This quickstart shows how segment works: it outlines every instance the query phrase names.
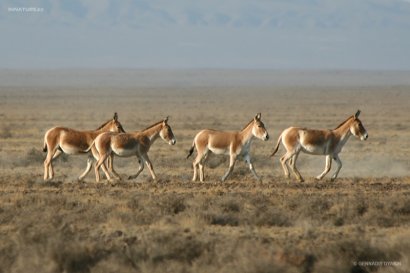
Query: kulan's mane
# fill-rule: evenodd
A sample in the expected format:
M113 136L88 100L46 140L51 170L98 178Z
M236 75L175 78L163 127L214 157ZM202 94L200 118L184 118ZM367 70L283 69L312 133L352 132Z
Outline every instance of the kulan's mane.
M97 130L99 130L106 126L111 120L109 120L96 129Z
M160 121L144 129L143 131L145 131L154 127L163 122L163 120Z
M348 118L340 124L333 130L335 130L341 127L351 119L353 117L350 117Z
M254 120L253 118L246 126L245 125L241 131L245 130Z

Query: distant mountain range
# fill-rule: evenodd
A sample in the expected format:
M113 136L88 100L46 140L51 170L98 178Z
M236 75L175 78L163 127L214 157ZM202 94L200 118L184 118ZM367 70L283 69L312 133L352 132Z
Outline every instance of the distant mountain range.
M93 67L152 67L169 68L210 67L245 68L326 69L330 68L355 69L410 69L410 1L406 0L211 0L204 1L162 0L157 1L149 0L59 0L41 0L25 1L3 0L0 4L0 28L5 39L0 44L0 67L8 68ZM16 7L40 7L42 12L17 12L10 9Z
M33 19L46 23L77 25L87 24L107 26L123 25L131 27L167 27L171 25L182 26L222 27L277 28L330 28L385 27L406 28L410 27L410 1L402 0L273 0L258 0L254 1L244 0L215 0L199 1L177 0L170 1L166 0L159 1L143 0L101 0L97 1L87 0L62 0L58 1L48 0L26 1L3 0L0 4L2 15L0 21L15 20L25 24L25 19L30 20L34 18L11 18L16 16L7 13L8 7L42 7L47 16Z

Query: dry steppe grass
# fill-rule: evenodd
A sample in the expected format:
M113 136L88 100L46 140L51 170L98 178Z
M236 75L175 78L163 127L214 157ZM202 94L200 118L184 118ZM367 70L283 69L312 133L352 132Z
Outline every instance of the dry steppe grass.
M223 183L216 181L201 183L178 181L178 177L171 176L156 183L144 181L138 182L119 181L112 183L78 182L68 179L63 181L41 182L41 175L27 175L8 176L1 178L1 201L0 263L4 272L25 272L34 270L38 272L268 272L364 272L377 270L371 267L354 268L354 261L399 261L401 266L382 268L382 272L407 272L410 249L408 224L410 220L410 178L343 178L335 182L318 182L310 180L303 184L288 184L280 178L273 178L263 183L258 183L250 179L234 180Z
M266 272L410 272L410 194L409 149L410 93L407 86L375 87L258 87L120 88L27 87L23 88L2 86L1 90L0 159L0 272ZM84 156L64 156L56 161L56 178L47 182L42 181L44 155L41 150L44 132L50 127L61 125L82 129L95 128L112 116L113 111L119 112L119 118L126 130L142 129L168 115L178 142L172 147L159 140L149 153L160 180L152 182L146 169L137 180L127 180L127 176L136 173L136 159L116 159L115 165L124 180L96 183L91 173L82 183L75 180L87 163ZM284 179L277 156L273 160L269 157L280 131L291 125L325 128L335 127L359 108L363 111L361 118L370 135L367 143L351 138L340 156L344 164L337 181L331 182L327 176L322 182L313 179L324 167L324 158L300 155L298 166L307 181L303 183ZM185 159L193 137L198 130L207 128L239 130L258 112L262 112L262 118L273 140L266 142L255 140L252 150L256 171L264 178L261 183L254 180L243 162L237 162L232 178L223 183L219 179L227 168L226 158L212 157L206 169L206 183L191 182L191 159ZM364 265L366 261L394 262L393 265L380 266Z

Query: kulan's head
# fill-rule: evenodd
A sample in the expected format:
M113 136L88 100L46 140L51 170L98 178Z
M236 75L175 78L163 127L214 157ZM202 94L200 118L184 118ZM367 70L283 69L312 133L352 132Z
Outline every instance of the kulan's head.
M122 126L120 122L118 120L118 115L115 111L113 118L102 127L104 127L108 129L108 131L119 133L124 133L125 131Z
M252 134L256 137L262 140L266 141L269 139L269 135L265 127L263 122L261 120L261 113L258 113L254 118L253 123Z
M162 128L159 134L162 139L167 142L171 145L175 145L176 143L176 139L173 133L171 128L168 123L168 121L169 117L167 117L163 120L162 127Z
M361 112L359 109L353 116L353 120L350 126L350 132L355 136L359 138L363 141L368 139L368 135L367 131L364 127L360 119L358 118Z

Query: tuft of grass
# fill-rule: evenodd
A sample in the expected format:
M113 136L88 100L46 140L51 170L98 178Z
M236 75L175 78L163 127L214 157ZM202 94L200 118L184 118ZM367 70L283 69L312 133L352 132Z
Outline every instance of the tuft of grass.
M286 212L283 209L272 206L267 209L263 212L257 213L255 219L253 220L256 225L259 226L274 226L283 227L290 226L293 224L292 223Z
M161 208L163 214L171 214L175 215L182 212L186 209L185 201L184 197L176 195L166 195L159 199L159 205Z
M54 248L51 254L51 258L56 264L59 272L86 273L89 272L92 267L107 256L109 252L104 246L98 243L73 241L68 241L62 240L57 244L53 246Z
M8 126L3 126L0 131L0 138L7 139L12 138L13 136L12 131L11 133L11 128Z
M220 205L223 211L227 213L239 213L241 210L241 205L239 200L236 199L238 198L227 198L226 200L224 199L221 203Z
M37 149L33 148L32 148L27 151L23 160L22 159L22 163L26 166L31 165L38 165L42 164L45 158L45 154L41 151Z
M210 225L230 226L238 226L240 222L240 220L236 216L224 213L222 214L211 214L213 213L205 215L205 219L207 220Z
M393 209L394 212L398 214L405 215L410 215L410 200L406 199L408 200L405 200L399 204L396 203L396 207L394 208Z

